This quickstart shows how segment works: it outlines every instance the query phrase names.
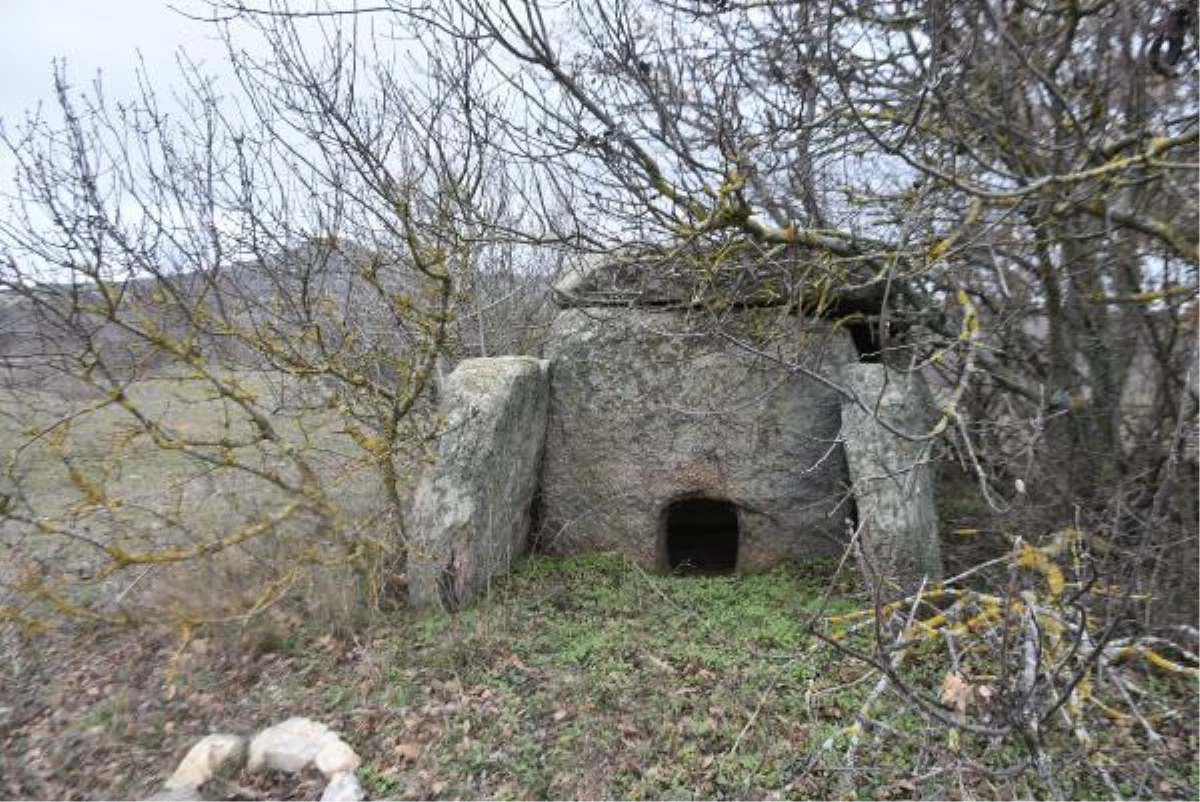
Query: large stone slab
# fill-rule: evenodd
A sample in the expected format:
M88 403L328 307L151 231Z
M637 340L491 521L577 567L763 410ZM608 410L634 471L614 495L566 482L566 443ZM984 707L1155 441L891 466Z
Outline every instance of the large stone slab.
M935 478L927 436L935 420L934 406L924 379L918 373L906 373L878 364L852 364L845 369L845 385L854 397L842 405L842 437L861 526L860 553L862 571L868 582L887 598L914 592L923 579L937 580L942 575L935 494Z
M841 368L857 358L849 334L825 321L806 319L777 309L747 310L717 319L704 311L596 307L563 309L553 324L545 355L554 362L542 487L544 521L540 533L543 548L558 555L610 549L627 554L648 568L666 568L664 537L666 509L680 499L701 498L730 503L736 510L738 533L736 571L755 571L785 559L805 560L842 554L850 508L846 468L838 440L841 400L838 392L818 377L840 377Z
M528 357L498 357L466 360L447 378L440 398L447 425L438 445L437 462L423 475L416 492L409 546L409 585L411 602L418 607L439 605L452 609L483 591L492 577L506 571L511 561L525 549L530 528L531 509L538 482L548 407L548 362Z
M889 292L895 293L895 278L880 274L870 265L847 260L834 263L802 245L784 247L743 243L734 251L716 252L702 243L680 244L667 256L631 248L583 260L561 278L553 290L559 307L681 307L738 310L799 305L810 311L820 306L823 314L877 311Z

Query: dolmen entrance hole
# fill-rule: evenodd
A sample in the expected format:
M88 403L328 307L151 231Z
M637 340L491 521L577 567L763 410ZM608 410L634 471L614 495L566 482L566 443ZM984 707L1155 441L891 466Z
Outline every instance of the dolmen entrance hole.
M665 514L665 549L668 569L673 573L698 575L731 574L736 568L739 543L738 510L730 502L704 498L692 498L676 501L669 505Z

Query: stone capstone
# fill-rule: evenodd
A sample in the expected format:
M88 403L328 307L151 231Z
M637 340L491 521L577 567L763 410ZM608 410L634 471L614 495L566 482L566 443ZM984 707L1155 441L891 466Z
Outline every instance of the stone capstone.
M862 573L870 585L886 598L902 596L915 591L924 579L935 580L942 576L930 434L936 419L933 402L922 376L894 370L882 364L851 364L845 370L845 385L852 397L842 404L842 439L855 498L860 528L860 558Z
M661 308L566 308L556 317L545 350L554 365L543 469L541 547L557 555L615 549L649 568L664 568L664 512L678 499L705 498L731 503L736 509L738 532L737 571L755 571L786 559L808 560L842 554L849 516L845 460L838 444L841 398L835 387L844 367L858 359L849 333L833 324L774 309L753 309L716 319L709 313Z
M416 607L440 606L454 608L485 590L491 578L507 571L509 564L525 550L531 523L531 510L538 483L548 405L548 362L528 357L500 357L466 360L445 380L440 403L446 427L439 441L436 462L422 477L415 495L408 558L409 599Z
M751 308L803 306L808 310L838 308L860 312L880 306L894 282L867 263L843 263L834 268L811 249L798 245L783 248L742 243L736 251L717 254L701 243L673 247L671 259L630 248L579 262L566 272L553 288L554 299L561 308L632 307L682 307L744 311Z

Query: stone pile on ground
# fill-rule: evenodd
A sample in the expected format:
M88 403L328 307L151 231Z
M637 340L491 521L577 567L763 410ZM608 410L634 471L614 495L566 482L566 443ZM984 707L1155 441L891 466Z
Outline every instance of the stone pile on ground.
M211 790L204 787L216 778L235 776L244 769L252 773L267 771L297 774L315 767L328 781L321 797L322 802L356 802L365 799L365 794L355 775L362 761L352 748L326 726L303 717L295 717L263 730L250 739L233 734L209 734L194 745L154 799L184 802L213 798Z

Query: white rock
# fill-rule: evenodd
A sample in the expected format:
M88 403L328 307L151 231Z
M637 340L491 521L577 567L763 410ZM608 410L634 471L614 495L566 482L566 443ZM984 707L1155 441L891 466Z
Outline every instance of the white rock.
M360 802L365 799L365 793L354 774L348 772L336 774L330 781L321 796L321 802Z
M257 734L250 743L248 769L253 772L267 768L289 773L301 772L312 763L318 752L332 733L324 725L302 717L297 717L268 728Z
M246 740L240 736L229 734L211 734L204 737L192 747L163 787L168 790L196 789L229 764L239 764L246 759Z
M315 756L315 762L316 766L326 778L332 779L337 775L345 773L355 773L361 764L361 759L353 749L333 733L329 733Z

